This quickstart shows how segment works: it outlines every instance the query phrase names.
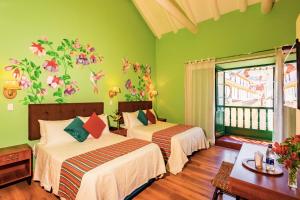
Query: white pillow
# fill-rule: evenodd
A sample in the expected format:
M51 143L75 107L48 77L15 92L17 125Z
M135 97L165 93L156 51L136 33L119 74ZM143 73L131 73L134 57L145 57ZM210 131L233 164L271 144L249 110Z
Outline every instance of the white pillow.
M40 124L41 138L41 143L46 145L49 146L54 145L67 143L77 141L71 135L64 131L64 129L75 119L70 119L68 120L62 120L52 121L42 120L38 120Z
M107 115L105 114L100 114L102 115L98 115L98 116L105 124L106 125L102 133L104 134L108 134L110 133L109 128L107 117ZM84 123L91 117L85 117L79 116L79 117ZM89 134L88 138L92 138L90 137L94 138L90 135L92 134Z
M44 125L46 121L44 120L38 120L40 127L40 136L41 134L40 143L42 144L46 144L47 142L46 138L46 134L45 125Z
M133 128L139 126L143 126L143 124L137 119L138 113L138 111L134 112L127 113L128 124L128 128Z

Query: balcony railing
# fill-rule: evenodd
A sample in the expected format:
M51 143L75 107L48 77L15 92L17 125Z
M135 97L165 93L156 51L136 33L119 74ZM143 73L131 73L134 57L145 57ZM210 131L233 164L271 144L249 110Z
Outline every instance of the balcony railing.
M217 113L223 113L218 117L223 116L224 130L225 134L233 135L237 135L249 137L257 139L272 140L273 126L273 107L254 107L232 106L217 106ZM219 120L221 119L216 119Z

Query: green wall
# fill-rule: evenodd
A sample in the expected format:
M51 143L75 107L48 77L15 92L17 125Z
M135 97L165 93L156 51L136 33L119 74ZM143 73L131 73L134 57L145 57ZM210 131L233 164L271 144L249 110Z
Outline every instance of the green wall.
M278 2L271 13L267 15L261 14L259 5L249 7L245 13L233 12L222 16L219 21L208 20L200 24L196 36L184 29L175 34L170 32L159 40L154 37L130 0L100 0L88 0L84 1L76 0L0 0L0 89L2 90L4 81L10 79L10 73L4 72L1 66L7 66L9 58L18 58L31 57L32 53L28 49L32 42L42 36L46 36L55 42L65 38L73 39L78 38L84 43L91 43L104 58L104 65L92 67L96 71L103 68L106 77L100 82L100 91L98 95L93 94L88 78L89 74L88 70L75 70L70 73L78 82L81 89L79 93L69 98L67 102L82 102L105 101L105 113L111 114L117 107L117 100L124 100L124 82L131 73L125 77L121 70L121 58L126 57L133 61L152 65L154 83L158 87L159 95L155 101L159 116L168 118L170 122L184 122L184 116L184 62L197 59L233 55L271 48L292 43L295 37L295 22L297 14L300 13L300 5L299 0L283 0ZM28 121L27 106L21 105L20 101L23 97L23 92L19 91L18 96L13 100L7 100L0 94L0 122L1 132L0 147L28 142L27 137L27 125ZM120 86L123 91L121 95L114 99L113 106L109 106L108 91L112 86ZM7 103L13 103L15 108L13 112L7 111ZM45 101L52 102L52 97Z
M124 82L127 77L123 76L121 61L123 57L128 57L131 61L150 64L154 72L155 56L155 38L143 20L130 0L109 0L43 0L0 0L0 82L1 94L4 81L10 78L10 73L3 71L2 66L8 65L8 58L15 58L20 59L26 57L32 57L29 47L32 41L36 41L40 36L47 36L49 40L58 41L64 38L74 39L78 38L84 43L90 43L96 48L97 52L104 56L104 65L91 67L96 71L103 69L105 73L104 79L100 81L100 93L97 95L93 94L91 84L89 81L89 70L75 69L71 72L72 77L79 82L80 92L68 99L68 102L85 102L104 101L106 113L111 114L117 107L117 100L123 100L124 92ZM13 100L6 100L3 95L0 95L0 126L1 130L0 147L3 147L28 142L27 137L27 125L28 121L27 106L21 105L20 101L23 97L24 92L19 91L18 96ZM113 105L109 106L108 90L113 86L120 86L123 93L113 100ZM13 112L7 111L7 103L13 103L15 108ZM48 98L45 102L52 102L52 98Z
M160 40L156 39L156 73L157 87L159 94L157 101L158 114L162 117L166 117L168 121L180 123L184 123L184 64L186 61L200 59L234 55L272 48L287 44L292 44L295 39L295 27L296 19L300 11L300 4L299 0L284 0L276 3L271 13L265 15L261 14L260 7L260 3L250 7L244 14L237 11L224 15L217 21L209 20L199 24L197 34L193 34L185 29L181 30L176 34L170 33L164 36Z

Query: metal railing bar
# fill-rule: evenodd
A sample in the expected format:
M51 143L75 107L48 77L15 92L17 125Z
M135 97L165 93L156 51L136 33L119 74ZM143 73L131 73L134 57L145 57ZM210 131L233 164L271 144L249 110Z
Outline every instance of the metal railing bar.
M229 121L230 119L229 123L230 128L231 126L231 107L229 107Z
M258 119L256 120L258 120L257 124L258 122L257 127L257 129L260 130L260 109L257 109L258 111L257 110L258 114Z
M249 122L250 120L250 127L248 128L247 129L253 130L266 131L270 131L269 121L270 121L269 117L269 113L273 112L274 108L270 107L256 107L236 106L229 106L219 105L221 106L217 106L217 110L223 110L224 114L224 119L225 117L225 113L227 113L226 110L229 111L229 127L242 128L246 129L246 124L247 121L248 123L248 120L246 120L246 110L250 109L249 110L250 116ZM254 123L253 112L255 110L257 110L257 118L255 121L257 120L257 127L254 128L253 121ZM265 111L265 119L262 118L264 117L261 117L262 111ZM243 120L242 121L242 125L243 126L239 127L239 119ZM266 124L265 127L262 127L263 120ZM239 110L242 110L242 116L239 115ZM232 111L236 111L235 116L234 118ZM235 120L235 124L234 126L234 121L232 120ZM224 123L225 125L225 120Z
M252 109L250 108L255 109L265 109L272 110L275 108L271 107L258 107L244 106L231 106L219 105L217 107L233 108L245 108Z
M238 108L235 108L236 112L236 127L238 127Z
M250 108L250 129L252 129L252 108Z
M245 108L243 108L243 128L245 128Z
M266 113L266 132L268 129L268 114L269 112L267 108Z

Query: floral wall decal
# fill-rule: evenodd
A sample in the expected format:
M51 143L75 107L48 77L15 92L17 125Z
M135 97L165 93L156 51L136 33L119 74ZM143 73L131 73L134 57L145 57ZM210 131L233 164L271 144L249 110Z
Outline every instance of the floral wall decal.
M42 103L46 95L51 92L57 103L63 103L66 101L66 97L74 94L79 91L78 83L74 80L73 80L69 72L74 68L74 65L80 65L84 68L90 70L90 81L91 81L94 93L99 93L97 82L105 76L102 70L96 73L89 68L92 64L102 64L103 60L103 57L97 55L95 48L90 45L84 45L80 43L78 39L74 40L62 39L57 46L46 38L43 38L31 43L30 49L35 56L40 57L42 61L41 65L28 58L25 58L21 60L10 59L10 65L3 68L7 71L12 71L12 75L19 83L22 90L26 91L26 95L22 101L24 105L31 103ZM46 80L42 80L42 75L44 72L47 76Z
M151 68L147 63L146 65L137 63L138 62L132 63L130 63L128 59L124 58L122 61L122 65L123 73L126 73L125 74L132 68L134 72L137 76L137 84L133 84L133 83L132 79L127 79L125 82L125 88L129 92L125 94L125 97L126 101L134 101L151 100L154 98L153 93L153 91L155 91L153 83L151 77Z

